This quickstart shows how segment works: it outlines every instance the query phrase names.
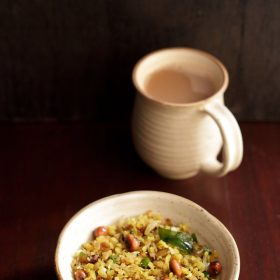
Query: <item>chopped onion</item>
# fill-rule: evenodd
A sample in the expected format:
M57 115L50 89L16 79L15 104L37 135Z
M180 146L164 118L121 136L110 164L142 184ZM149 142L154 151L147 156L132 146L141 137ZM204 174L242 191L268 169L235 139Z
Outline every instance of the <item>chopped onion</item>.
M159 225L159 221L153 221L149 223L146 228L144 234L147 235L154 229Z

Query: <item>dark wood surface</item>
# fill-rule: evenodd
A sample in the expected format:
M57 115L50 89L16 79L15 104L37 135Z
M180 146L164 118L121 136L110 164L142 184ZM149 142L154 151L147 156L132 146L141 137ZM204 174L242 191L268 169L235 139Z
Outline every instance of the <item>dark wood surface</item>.
M136 61L146 53L160 48L176 46L187 46L202 49L213 54L222 60L229 70L231 81L226 100L230 108L240 120L280 120L280 85L279 81L280 73L280 23L279 19L280 1L270 0L233 0L229 1L217 0L208 1L202 0L121 0L116 1L92 0L48 0L18 1L2 0L0 7L0 120L44 120L48 119L63 120L122 120L129 116L135 93L131 81L131 70Z
M58 235L69 218L80 208L97 199L112 194L135 190L158 190L170 192L190 199L204 207L224 223L234 236L239 247L241 259L241 280L259 279L278 280L280 273L280 153L280 123L242 123L241 127L244 137L245 151L243 163L239 169L220 179L200 176L185 180L173 181L160 177L142 163L134 151L130 136L130 130L126 124L61 123L31 123L1 124L0 126L1 135L0 140L0 204L1 208L0 215L1 226L0 231L0 279L7 280L56 279L54 268L54 254Z

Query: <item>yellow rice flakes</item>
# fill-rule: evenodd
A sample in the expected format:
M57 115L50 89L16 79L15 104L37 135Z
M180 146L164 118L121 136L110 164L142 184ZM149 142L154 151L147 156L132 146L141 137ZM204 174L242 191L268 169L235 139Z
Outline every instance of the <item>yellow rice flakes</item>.
M171 280L183 279L173 274L170 270L170 260L174 258L181 264L184 279L195 280L209 280L204 276L205 264L202 258L182 253L175 247L173 247L160 239L157 229L160 225L169 228L174 228L169 219L164 219L158 214L149 211L139 216L126 219L122 219L116 224L108 226L107 234L99 236L92 240L83 244L80 249L73 258L72 265L73 272L79 269L84 270L87 276L85 279L90 280L102 279L129 280L138 279L155 280L167 277ZM140 246L139 250L132 252L128 251L123 237L128 234L133 234L140 241ZM98 256L95 263L85 263L79 254L85 254L89 259L93 256ZM185 224L180 224L175 229L185 232L189 232L189 227ZM148 258L149 261L147 267L140 266L144 258Z

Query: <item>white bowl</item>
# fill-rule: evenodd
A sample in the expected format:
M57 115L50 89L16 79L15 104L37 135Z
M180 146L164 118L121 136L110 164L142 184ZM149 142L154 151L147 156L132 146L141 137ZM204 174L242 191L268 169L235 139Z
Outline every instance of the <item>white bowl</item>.
M153 191L137 191L114 195L101 199L90 204L82 209L70 219L60 234L55 255L55 262L57 274L59 279L68 280L73 280L71 268L71 261L74 253L80 248L81 244L87 241L96 227L102 225L108 225L114 223L122 217L129 217L141 214L147 210L152 210L159 213L177 223L183 222L188 224L196 234L200 243L205 244L216 249L219 253L219 257L223 267L222 274L216 279L223 280L237 280L239 276L240 266L240 259L238 249L233 237L223 224L203 208L191 201L182 197L169 193Z

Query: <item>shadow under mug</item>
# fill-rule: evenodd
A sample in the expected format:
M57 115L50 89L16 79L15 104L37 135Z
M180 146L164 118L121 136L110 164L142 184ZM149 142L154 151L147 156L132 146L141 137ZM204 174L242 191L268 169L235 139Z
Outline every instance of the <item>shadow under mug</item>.
M234 170L240 165L243 155L243 144L241 132L238 123L233 115L224 104L224 93L228 85L228 72L222 63L212 55L199 50L188 48L169 48L156 51L145 56L135 65L133 72L133 82L137 92L133 111L132 132L135 148L142 159L159 174L165 177L173 179L182 179L191 177L201 172L216 176L223 176ZM146 87L154 74L163 71L168 74L169 70L193 75L210 81L214 86L213 92L205 98L189 102L172 102L167 96L159 98L155 95L150 94ZM222 148L222 161L216 159Z

